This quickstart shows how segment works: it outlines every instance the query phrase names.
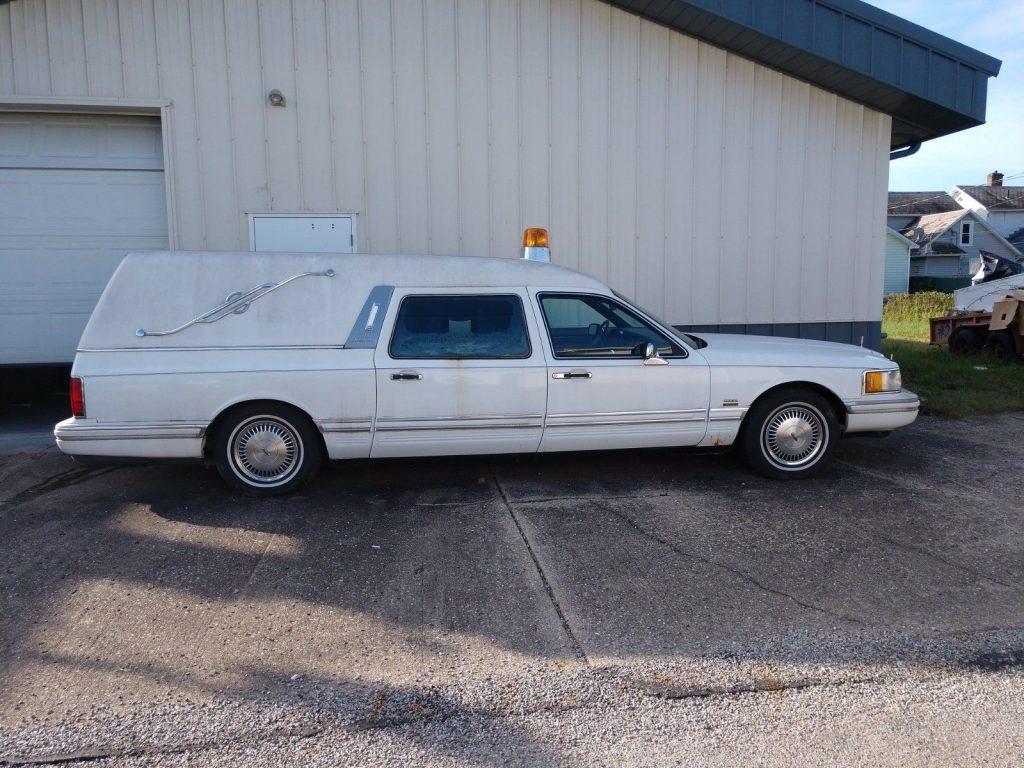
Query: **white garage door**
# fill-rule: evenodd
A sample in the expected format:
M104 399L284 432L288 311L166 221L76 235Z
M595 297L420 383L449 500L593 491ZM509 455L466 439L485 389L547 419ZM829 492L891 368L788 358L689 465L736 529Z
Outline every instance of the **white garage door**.
M0 113L0 364L71 363L82 330L109 276L127 251L167 249L167 225L159 118L148 117Z

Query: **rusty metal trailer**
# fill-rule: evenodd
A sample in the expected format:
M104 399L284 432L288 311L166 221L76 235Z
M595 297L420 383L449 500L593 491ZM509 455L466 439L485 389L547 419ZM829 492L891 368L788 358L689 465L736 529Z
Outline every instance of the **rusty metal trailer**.
M930 319L930 344L948 346L951 353L960 355L973 353L984 349L999 358L1009 360L1024 354L1024 290L1014 290L994 303L992 311L973 311L953 310L945 316Z

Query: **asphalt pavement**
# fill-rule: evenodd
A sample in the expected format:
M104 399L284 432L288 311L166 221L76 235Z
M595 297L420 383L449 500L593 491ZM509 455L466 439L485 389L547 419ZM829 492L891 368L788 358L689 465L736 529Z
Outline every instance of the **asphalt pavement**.
M111 467L78 465L52 448L46 434L61 407L53 403L0 413L0 764L205 765L933 765L1021 765L1024 755L1024 617L1023 414L957 421L927 418L885 440L843 440L829 469L809 482L777 483L753 475L731 455L701 455L682 450L334 463L299 495L260 502L230 494L213 471L186 465Z

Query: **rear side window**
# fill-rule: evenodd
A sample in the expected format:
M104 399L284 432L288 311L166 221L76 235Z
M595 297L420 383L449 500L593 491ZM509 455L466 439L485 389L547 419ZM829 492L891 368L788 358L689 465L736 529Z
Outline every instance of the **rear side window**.
M390 357L397 359L467 359L526 358L531 355L531 349L525 323L522 302L517 295L460 296L407 296L400 306L389 348Z

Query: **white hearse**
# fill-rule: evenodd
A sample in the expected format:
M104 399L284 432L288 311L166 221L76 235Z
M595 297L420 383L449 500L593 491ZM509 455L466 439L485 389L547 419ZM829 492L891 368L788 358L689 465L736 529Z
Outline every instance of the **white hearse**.
M260 495L286 493L308 481L325 460L736 444L753 468L775 478L801 477L819 469L842 433L888 432L915 420L920 400L901 388L899 366L872 350L834 343L748 336L680 333L587 275L536 260L412 256L160 252L128 255L111 278L82 336L72 371L72 417L55 425L55 438L62 452L81 457L193 458L214 464L231 487Z

